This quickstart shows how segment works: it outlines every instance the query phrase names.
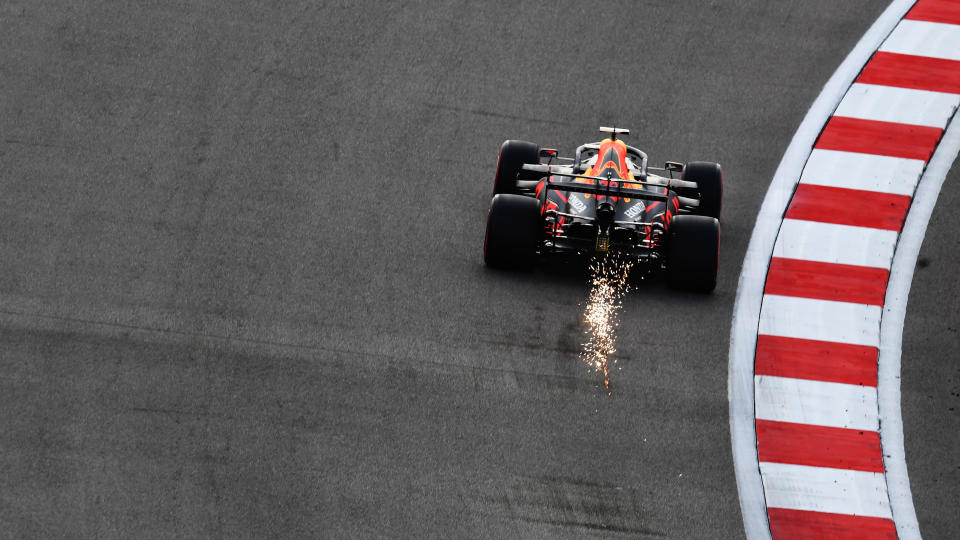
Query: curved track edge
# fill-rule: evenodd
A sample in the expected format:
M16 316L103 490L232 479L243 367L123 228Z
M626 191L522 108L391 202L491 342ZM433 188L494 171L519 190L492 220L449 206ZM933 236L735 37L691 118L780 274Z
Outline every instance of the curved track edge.
M901 539L920 538L919 527L913 503L905 457L901 409L900 375L901 371L901 345L909 292L921 245L937 199L948 172L960 150L960 125L955 114L920 180L895 251L880 330L878 394L882 427L880 431L888 493L898 535Z
M754 361L760 312L767 269L782 218L807 159L819 134L862 68L915 2L911 0L895 0L873 24L838 68L812 105L789 145L775 173L761 206L746 253L738 285L731 326L728 378L732 451L745 532L749 539L770 539L771 535L759 466L754 408Z

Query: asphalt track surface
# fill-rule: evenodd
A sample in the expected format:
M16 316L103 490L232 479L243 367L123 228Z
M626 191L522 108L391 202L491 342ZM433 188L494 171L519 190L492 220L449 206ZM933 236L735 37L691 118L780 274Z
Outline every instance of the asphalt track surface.
M124 4L13 1L0 6L0 530L11 537L608 537L737 538L743 534L730 451L726 381L730 316L741 261L767 184L806 109L886 2L620 2L589 8L581 3L286 3L274 9L253 2L145 3L133 12ZM631 143L647 150L653 161L699 159L722 162L726 176L720 282L713 296L685 294L643 281L624 303L611 396L577 358L588 286L578 270L512 274L485 270L480 253L497 147L504 138L528 139L571 152L602 124L632 127ZM922 533L945 538L958 528L957 501L958 310L956 169L949 177L927 235L907 317L904 347L904 418L908 463Z
M960 497L960 360L960 282L956 273L960 265L960 218L960 160L956 160L947 177L933 212L915 269L904 326L902 349L901 383L905 449L912 493L921 534L928 539L955 537L960 529L960 515L955 511Z

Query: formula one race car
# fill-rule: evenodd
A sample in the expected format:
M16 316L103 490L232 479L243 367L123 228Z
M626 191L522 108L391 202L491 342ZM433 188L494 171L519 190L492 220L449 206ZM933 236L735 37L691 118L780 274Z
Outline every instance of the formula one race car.
M647 167L647 154L622 142L618 136L630 133L625 129L600 127L609 138L577 147L573 158L559 157L557 151L523 141L507 140L501 146L488 217L484 247L484 260L488 266L503 268L531 268L538 259L554 255L582 256L615 252L632 259L645 272L666 271L668 284L677 287L707 292L715 289L718 265L722 187L722 171L719 164L704 162L666 162L664 168Z

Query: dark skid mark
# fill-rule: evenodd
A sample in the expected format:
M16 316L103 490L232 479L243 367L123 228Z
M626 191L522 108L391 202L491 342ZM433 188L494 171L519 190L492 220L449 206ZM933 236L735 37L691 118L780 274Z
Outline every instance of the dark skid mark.
M513 485L496 493L480 497L483 501L492 506L501 508L501 512L516 521L587 531L623 534L641 537L665 537L666 533L651 527L649 522L641 513L636 489L580 478L555 475L516 476Z
M537 343L532 343L524 341L519 342L511 341L507 339L491 339L479 338L478 341L485 344L517 349L525 349L537 351L543 351L559 353L575 354L579 351L575 346L566 346L550 347Z
M184 411L173 409L155 408L141 407L133 407L131 410L135 412L141 412L161 414L166 414L177 415L188 414Z
M232 420L236 419L228 415L201 410L185 410L165 408L147 407L133 407L129 410L135 413L155 414L164 416L179 417L192 417L197 419L204 418L216 418L224 420Z
M574 320L565 324L563 332L560 333L557 340L556 349L561 352L572 354L579 354L581 346L580 342L585 338L584 329L580 322L582 311L576 312Z
M568 126L573 126L570 123L556 120L551 120L535 118L499 113L477 109L471 109L446 105L430 103L423 103L428 108L473 114L490 117L550 124Z
M619 487L611 484L589 481L581 479L542 475L543 476L526 476L522 477L532 481L547 484L557 484L600 489L617 489Z
M651 529L627 527L615 525L610 525L595 523L574 521L543 519L522 517L518 520L530 523L549 525L565 528L580 528L599 531L612 532L634 535L638 535L650 537L667 537L665 533Z
M21 140L13 139L6 139L4 142L7 144L12 144L28 146L32 146L50 148L61 148L61 146L52 144L30 141Z

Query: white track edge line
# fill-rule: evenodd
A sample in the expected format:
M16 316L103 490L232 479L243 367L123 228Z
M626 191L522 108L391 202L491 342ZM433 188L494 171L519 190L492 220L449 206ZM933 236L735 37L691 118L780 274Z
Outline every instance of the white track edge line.
M760 310L766 273L782 217L815 141L823 127L866 63L912 6L915 0L894 0L876 20L833 74L810 108L790 143L776 171L762 203L748 246L740 275L731 324L728 376L728 398L730 406L731 445L743 521L747 538L754 540L771 538L757 453L753 395L754 373L753 367Z
M917 187L895 251L885 299L884 312L881 319L879 357L878 396L881 429L880 433L888 495L899 538L905 540L921 538L910 486L905 455L901 403L901 345L908 298L916 263L929 221L940 191L953 162L960 151L960 122L955 114L937 147Z

